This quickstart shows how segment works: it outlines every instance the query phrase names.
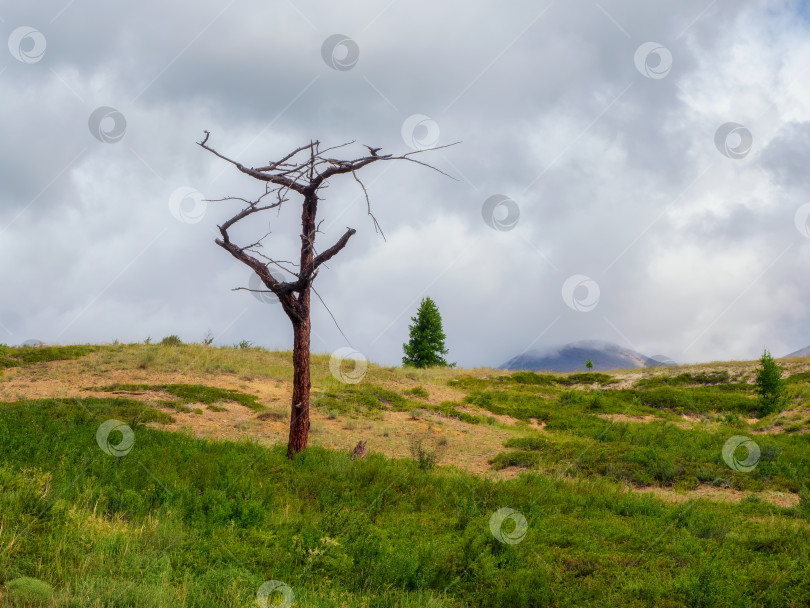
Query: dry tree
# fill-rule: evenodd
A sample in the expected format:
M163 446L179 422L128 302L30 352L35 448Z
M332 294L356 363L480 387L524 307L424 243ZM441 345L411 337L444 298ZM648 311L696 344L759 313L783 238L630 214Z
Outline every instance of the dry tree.
M414 151L399 155L380 154L380 149L367 146L369 154L350 159L334 158L334 151L352 145L354 141L323 149L316 140L294 150L278 160L259 167L248 167L220 153L209 144L210 133L204 130L205 136L197 145L234 166L241 172L265 183L264 193L254 200L231 196L209 202L237 201L242 204L241 210L218 227L220 236L214 241L238 260L252 269L268 292L276 295L293 328L293 388L288 448L287 455L291 457L307 447L310 424L309 414L311 382L310 377L311 290L320 267L343 249L356 231L351 227L331 246L318 252L315 245L320 224L317 219L319 194L331 178L349 174L360 186L375 230L383 233L372 211L367 189L356 173L371 163L398 160L412 162L447 175L435 167L412 157L422 152L444 148L455 144ZM300 259L296 263L273 258L262 251L265 236L253 243L242 245L234 242L229 232L237 223L262 212L280 208L293 195L299 195L302 205ZM270 272L273 265L292 274L292 280L281 281Z

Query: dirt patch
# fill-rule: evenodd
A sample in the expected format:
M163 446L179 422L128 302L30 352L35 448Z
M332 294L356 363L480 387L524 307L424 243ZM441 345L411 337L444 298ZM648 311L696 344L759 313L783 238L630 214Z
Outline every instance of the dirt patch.
M636 416L621 414L598 414L598 417L604 419L614 422L624 422L647 423L656 420L660 420L662 419L654 415Z
M687 429L693 428L694 423L701 421L700 418L683 415L681 417L685 422L676 422L654 415L635 416L622 414L598 414L597 417L615 422L644 423L648 423L656 421L667 422L676 426Z
M244 379L232 374L205 375L189 373L163 373L152 370L127 369L86 370L76 361L59 361L37 366L10 368L0 380L0 401L12 401L26 399L88 397L122 397L148 403L172 416L176 422L165 425L150 423L151 427L174 431L186 431L198 437L216 440L240 440L250 438L266 446L287 441L291 383L265 379ZM487 461L503 449L503 444L512 433L495 425L472 425L428 411L416 419L406 412L382 411L377 419L336 417L311 408L310 444L327 448L350 451L360 439L368 439L368 450L395 458L410 458L410 443L421 441L424 449L436 452L437 464L455 466L475 474L502 478L507 475L492 471ZM255 395L268 410L258 413L232 402L216 404L223 411L213 411L204 404L186 403L192 411L183 413L157 403L161 400L173 400L172 396L159 391L123 391L112 393L87 389L114 384L200 384ZM429 403L460 400L465 393L449 388L428 384ZM400 392L420 383L387 382L385 387ZM501 424L512 427L518 421L510 416L493 416ZM490 416L488 411L470 413ZM319 388L313 385L313 396Z
M545 420L539 420L536 418L529 418L529 426L537 431L546 432L545 428L547 424Z
M469 424L429 412L416 419L406 412L382 411L376 419L331 416L312 408L311 413L310 445L350 452L360 439L367 440L367 451L380 453L391 458L411 458L411 445L420 442L423 449L436 455L437 464L454 466L478 475L501 478L507 476L491 470L489 460L503 449L504 442L511 436L510 432L493 426ZM264 412L257 413L242 405L229 403L220 406L224 411L211 411L202 404L188 404L193 408L201 408L202 414L177 412L169 408L160 408L174 417L175 422L170 424L149 423L151 427L167 430L188 432L198 437L216 440L233 440L252 439L266 446L287 442L289 413L285 406L277 406Z
M677 503L700 498L720 502L731 502L736 503L741 501L753 493L760 499L780 507L793 507L799 504L800 499L798 495L776 491L746 492L728 488L719 488L704 484L693 490L678 490L653 486L628 486L629 490L639 493L649 493L664 501Z
M618 381L605 386L608 389L628 389L633 387L638 380L642 378L642 374L640 372L635 374L617 375L613 377Z
M174 399L171 395L160 392L144 391L120 391L116 392L94 391L92 387L101 387L116 384L198 384L218 388L235 390L256 396L264 406L291 400L291 384L265 379L244 380L233 374L206 375L179 373L165 373L142 370L108 370L97 372L82 370L76 361L49 362L45 370L40 365L7 369L0 381L0 401L11 401L29 399L88 397L119 397L150 402L155 399Z

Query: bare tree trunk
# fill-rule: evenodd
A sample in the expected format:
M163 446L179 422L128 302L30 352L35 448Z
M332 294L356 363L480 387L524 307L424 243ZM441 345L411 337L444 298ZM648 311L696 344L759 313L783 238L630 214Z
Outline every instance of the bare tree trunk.
M294 331L293 362L294 373L290 428L287 454L290 458L307 447L310 424L309 413L309 404L311 384L310 375L310 332L311 328L310 309L310 284L299 293L298 302L299 319L292 319ZM305 196L302 212L302 242L300 264L301 276L310 277L314 270L314 242L316 234L316 218L318 197L314 192L310 192Z
M288 442L288 457L292 458L294 454L303 451L307 446L310 426L309 413L311 381L310 376L310 330L311 326L309 314L306 314L304 320L294 325L293 367L294 371L290 426ZM309 290L306 290L307 312L309 308Z

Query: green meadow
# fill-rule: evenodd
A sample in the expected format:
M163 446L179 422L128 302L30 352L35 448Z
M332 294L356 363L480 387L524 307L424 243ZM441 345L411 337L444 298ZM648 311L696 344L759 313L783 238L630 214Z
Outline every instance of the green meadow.
M0 346L0 487L0 606L182 607L265 606L360 607L538 607L542 606L801 607L810 605L810 367L807 359L786 363L788 400L780 411L759 418L753 384L755 361L585 374L541 374L492 370L409 370L371 365L361 384L345 385L330 377L327 356L313 356L313 417L371 434L388 419L418 426L430 418L440 430L466 433L449 455L441 442L411 441L408 457L385 455L385 439L394 441L398 430L387 430L365 460L352 460L348 450L313 445L293 460L286 459L286 444L249 437L211 439L177 423L184 416L237 412L258 424L287 403L270 401L248 387L274 386L282 392L291 380L290 354L251 347L233 348L178 344L116 345L19 348ZM487 474L478 474L456 463L460 450L496 433L505 437L487 458ZM724 456L723 447L736 436L750 441ZM229 377L246 388L216 387ZM746 466L752 443L758 452L752 467Z

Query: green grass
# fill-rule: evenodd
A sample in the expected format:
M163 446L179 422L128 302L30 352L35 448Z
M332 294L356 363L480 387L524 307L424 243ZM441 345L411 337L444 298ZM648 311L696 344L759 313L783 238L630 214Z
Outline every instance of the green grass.
M438 413L444 416L454 418L470 424L480 424L488 422L486 418L470 414L456 409L462 404L451 402L443 402L437 405L409 399L394 391L377 386L364 384L348 385L333 383L331 387L323 392L314 399L313 405L323 411L344 414L364 416L374 418L383 410L400 411L426 410ZM421 392L404 391L406 394L420 396Z
M511 374L490 379L480 379L468 377L454 378L449 381L448 385L455 388L469 389L486 388L494 384L512 384L536 386L610 385L618 381L608 374L594 372L562 374L538 373L527 371L519 371Z
M0 343L0 371L5 368L33 365L39 363L62 360L78 359L98 350L98 347L89 345L49 346L29 347L11 347Z
M194 403L214 404L227 401L239 403L255 411L262 411L266 408L259 401L256 396L246 394L235 390L218 388L201 385L179 384L114 384L102 387L95 387L95 390L107 392L128 391L154 391L165 392L177 397L181 404ZM177 408L176 401L169 404Z
M626 493L606 480L562 480L533 473L502 483L407 460L388 460L372 452L365 461L351 461L348 454L312 448L290 462L283 446L268 449L249 442L209 442L140 425L142 404L126 399L48 400L0 404L0 581L9 590L24 587L35 594L53 589L53 606L252 606L260 585L268 579L283 581L293 589L299 606L359 606L678 606L715 600L714 606L804 606L810 601L808 549L810 538L804 518L807 508L781 509L756 500L733 505L699 501L677 506ZM94 437L100 423L112 417L132 425L135 441L131 452L119 459L101 452ZM525 538L515 545L499 541L489 528L494 511L506 507L518 511L529 523ZM526 441L516 453L515 461L531 461L545 446Z
M410 389L404 390L402 394L414 396L423 399L428 399L430 395L428 391L423 387L417 386Z
M810 482L810 442L802 422L784 423L785 433L754 437L762 455L755 469L747 473L732 470L721 458L724 443L734 435L744 435L761 426L784 424L777 413L757 425L748 424L740 417L755 415L757 403L753 385L732 383L728 371L683 373L671 378L672 383L649 382L631 389L610 389L610 378L602 378L601 388L578 389L569 387L568 383L549 379L551 375L520 372L504 379L453 383L467 390L466 402L499 415L508 415L527 422L532 418L544 422L547 435L514 437L505 442L505 450L491 460L494 469L515 467L591 480L606 479L614 482L691 489L703 484L754 492L772 490L795 493ZM652 418L649 422L619 422L601 417L613 414ZM808 385L797 380L791 387L793 397L804 395ZM689 428L681 428L682 415L687 415Z
M713 371L696 373L682 373L676 376L658 376L642 379L636 382L637 388L649 388L661 386L679 386L728 384L730 381L730 373L726 370Z
M533 461L540 470L551 471L560 463L566 463L566 474L592 479L601 478L643 485L694 487L702 483L711 483L718 486L750 491L773 490L796 493L810 480L810 444L805 435L782 434L753 437L761 451L760 461L752 472L732 471L721 458L723 444L732 436L740 434L739 429L721 424L685 429L664 420L645 423L611 422L582 412L567 419L551 418L545 429L553 432L550 437L533 435L513 438L505 442L505 447L526 451L536 451L540 454ZM518 458L509 451L495 461L507 467L510 458ZM743 449L738 456L743 460L747 455Z
M790 375L785 380L787 384L791 384L810 383L810 371L806 372L802 372Z
M487 423L487 419L481 416L474 415L458 410L456 406L462 405L454 402L443 402L438 406L431 406L430 409L439 413L444 416L457 419L472 425Z
M469 423L469 443L501 414L518 422L496 428L509 437L490 463L493 470L512 470L511 479L496 481L437 464L437 453L409 437L407 428L391 432L389 440L411 445L411 458L388 459L370 449L367 459L352 461L347 452L312 447L290 462L284 444L268 448L253 442L208 441L159 429L174 419L158 405L186 412L193 402L215 408L234 401L261 412L259 418L286 420L287 414L264 409L253 395L195 384L122 384L104 387L105 391L156 391L166 398L145 403L114 394L108 399L50 399L0 403L0 605L198 607L256 605L256 592L266 580L282 580L295 591L297 606L331 607L616 606L810 606L810 434L805 419L810 391L810 373L799 371L788 379L793 411L773 414L752 425L745 420L757 406L752 386L739 382L743 369L679 369L671 376L655 375L618 390L618 377L606 374L540 374L491 370L405 370L371 365L362 384L344 385L330 377L327 356L313 355L314 406L332 416L378 418L384 410L432 412ZM257 348L218 348L178 343L169 348L159 344L62 347L58 358L79 358L69 366L101 377L109 371L136 368L164 373L227 374L271 383L291 380L290 354ZM624 489L626 482L688 491L702 484L741 490L750 495L738 504L691 499L677 505ZM754 471L732 471L721 459L722 444L735 434L753 437L762 453ZM132 451L118 459L103 452L96 441L98 425L111 418L127 423L135 433ZM490 528L491 516L500 508L514 509L528 520L527 536L515 545L499 541ZM801 498L796 508L776 507L753 493L776 489ZM0 348L0 357L16 366L44 362L22 352L46 350ZM425 401L446 385L459 392L439 405ZM113 430L107 442L115 446L125 435ZM545 422L543 433L528 425L533 418ZM649 420L611 419L616 414ZM786 432L753 434L772 427Z
M423 402L409 399L394 391L370 384L345 385L338 382L332 382L330 387L326 389L314 399L313 405L320 409L346 414L352 414L372 416L384 409L389 409L395 411L407 411L415 407L426 407Z
M499 470L510 467L516 467L530 469L534 468L540 462L540 458L536 453L528 452L504 452L496 455L490 462L495 470Z

